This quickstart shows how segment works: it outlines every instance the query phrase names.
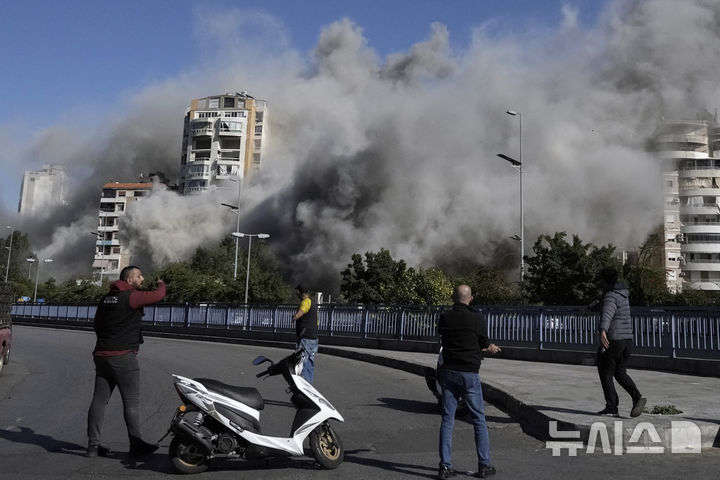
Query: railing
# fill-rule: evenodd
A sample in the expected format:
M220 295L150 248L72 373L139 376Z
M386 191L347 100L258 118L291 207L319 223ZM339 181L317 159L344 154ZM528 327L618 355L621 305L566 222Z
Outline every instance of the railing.
M599 314L580 307L483 307L481 311L486 315L488 335L497 344L547 349L566 349L591 351L596 347ZM720 313L715 309L668 308L664 309L632 308L635 353L679 357L720 358ZM319 332L321 336L372 338L384 338L408 341L437 341L436 327L439 316L449 307L370 306L341 304L320 304L318 310ZM294 332L293 314L298 310L296 305L160 304L144 308L144 324L177 328L211 329L216 333L221 330L235 330L277 332ZM15 319L32 318L54 323L92 324L96 309L96 305L13 304L11 313Z

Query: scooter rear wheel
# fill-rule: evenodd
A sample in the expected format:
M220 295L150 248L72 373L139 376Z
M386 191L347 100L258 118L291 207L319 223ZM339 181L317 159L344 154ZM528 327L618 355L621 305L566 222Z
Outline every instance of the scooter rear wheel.
M208 468L207 461L207 457L201 447L191 441L175 436L172 440L169 447L169 456L174 467L179 471L187 474L200 473L204 471Z
M329 424L323 423L310 433L309 440L312 453L315 460L325 469L335 469L343 462L344 450L340 437L332 428Z

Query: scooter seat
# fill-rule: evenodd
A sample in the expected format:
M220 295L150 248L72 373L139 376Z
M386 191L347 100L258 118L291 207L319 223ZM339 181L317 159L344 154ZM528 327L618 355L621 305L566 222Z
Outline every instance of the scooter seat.
M194 380L201 383L209 390L216 392L243 403L257 410L262 410L264 407L264 401L260 393L256 388L250 387L242 387L229 385L216 380L204 378L195 378Z

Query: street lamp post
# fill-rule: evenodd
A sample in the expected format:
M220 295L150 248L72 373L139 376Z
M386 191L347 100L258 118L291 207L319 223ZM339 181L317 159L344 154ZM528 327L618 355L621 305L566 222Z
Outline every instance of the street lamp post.
M247 262L246 273L245 292L244 303L247 304L248 300L249 273L250 271L250 263L251 243L252 237L256 237L260 239L265 239L270 237L270 235L264 233L252 234L248 234L239 232L235 232L231 234L238 239L244 237L248 237L248 245Z
M228 207L236 214L237 218L236 232L239 232L240 220L240 216L239 207L229 204L221 203L222 206ZM233 277L236 281L237 277L238 255L239 242L239 238L236 237L234 269L234 275Z
M53 261L53 259L49 258L47 259L43 259L41 263L39 260L36 273L36 277L35 288L34 292L33 303L36 303L37 299L37 291L38 287L39 277L40 268L42 263L49 263Z
M26 262L30 263L29 264L28 279L31 279L31 269L33 264L36 260L36 259L32 257L28 257L27 259L26 257Z
M10 226L6 226L6 228L11 229L10 239L10 243L8 251L8 256L6 270L5 279L5 283L9 282L8 281L9 270L11 255L13 242L14 232L14 227Z
M523 196L523 179L522 144L522 117L521 112L510 110L505 112L512 116L517 116L519 120L519 155L518 160L503 154L498 154L499 157L511 163L511 164L519 173L520 216L520 233L517 239L520 243L520 278L521 296L524 279L524 219Z

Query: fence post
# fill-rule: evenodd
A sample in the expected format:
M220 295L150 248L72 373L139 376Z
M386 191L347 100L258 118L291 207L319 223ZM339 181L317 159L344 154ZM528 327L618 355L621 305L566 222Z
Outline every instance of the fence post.
M671 335L671 358L676 358L676 318L675 314L673 314L670 319L670 327Z
M328 331L329 336L333 336L334 330L334 305L331 305L329 311L330 309L328 316L328 327L329 333Z
M368 310L366 306L362 306L363 310L362 316L361 323L362 338L367 338L367 326L368 314Z
M402 341L403 339L403 335L405 320L405 315L406 311L404 307L401 311L400 320L398 323L398 329L397 336L398 334L398 339Z
M185 328L189 328L190 326L189 311L190 307L188 302L185 303L184 314L184 322Z
M539 349L541 350L543 349L544 335L544 311L540 311L539 314L534 316L536 320L537 324L539 343Z

